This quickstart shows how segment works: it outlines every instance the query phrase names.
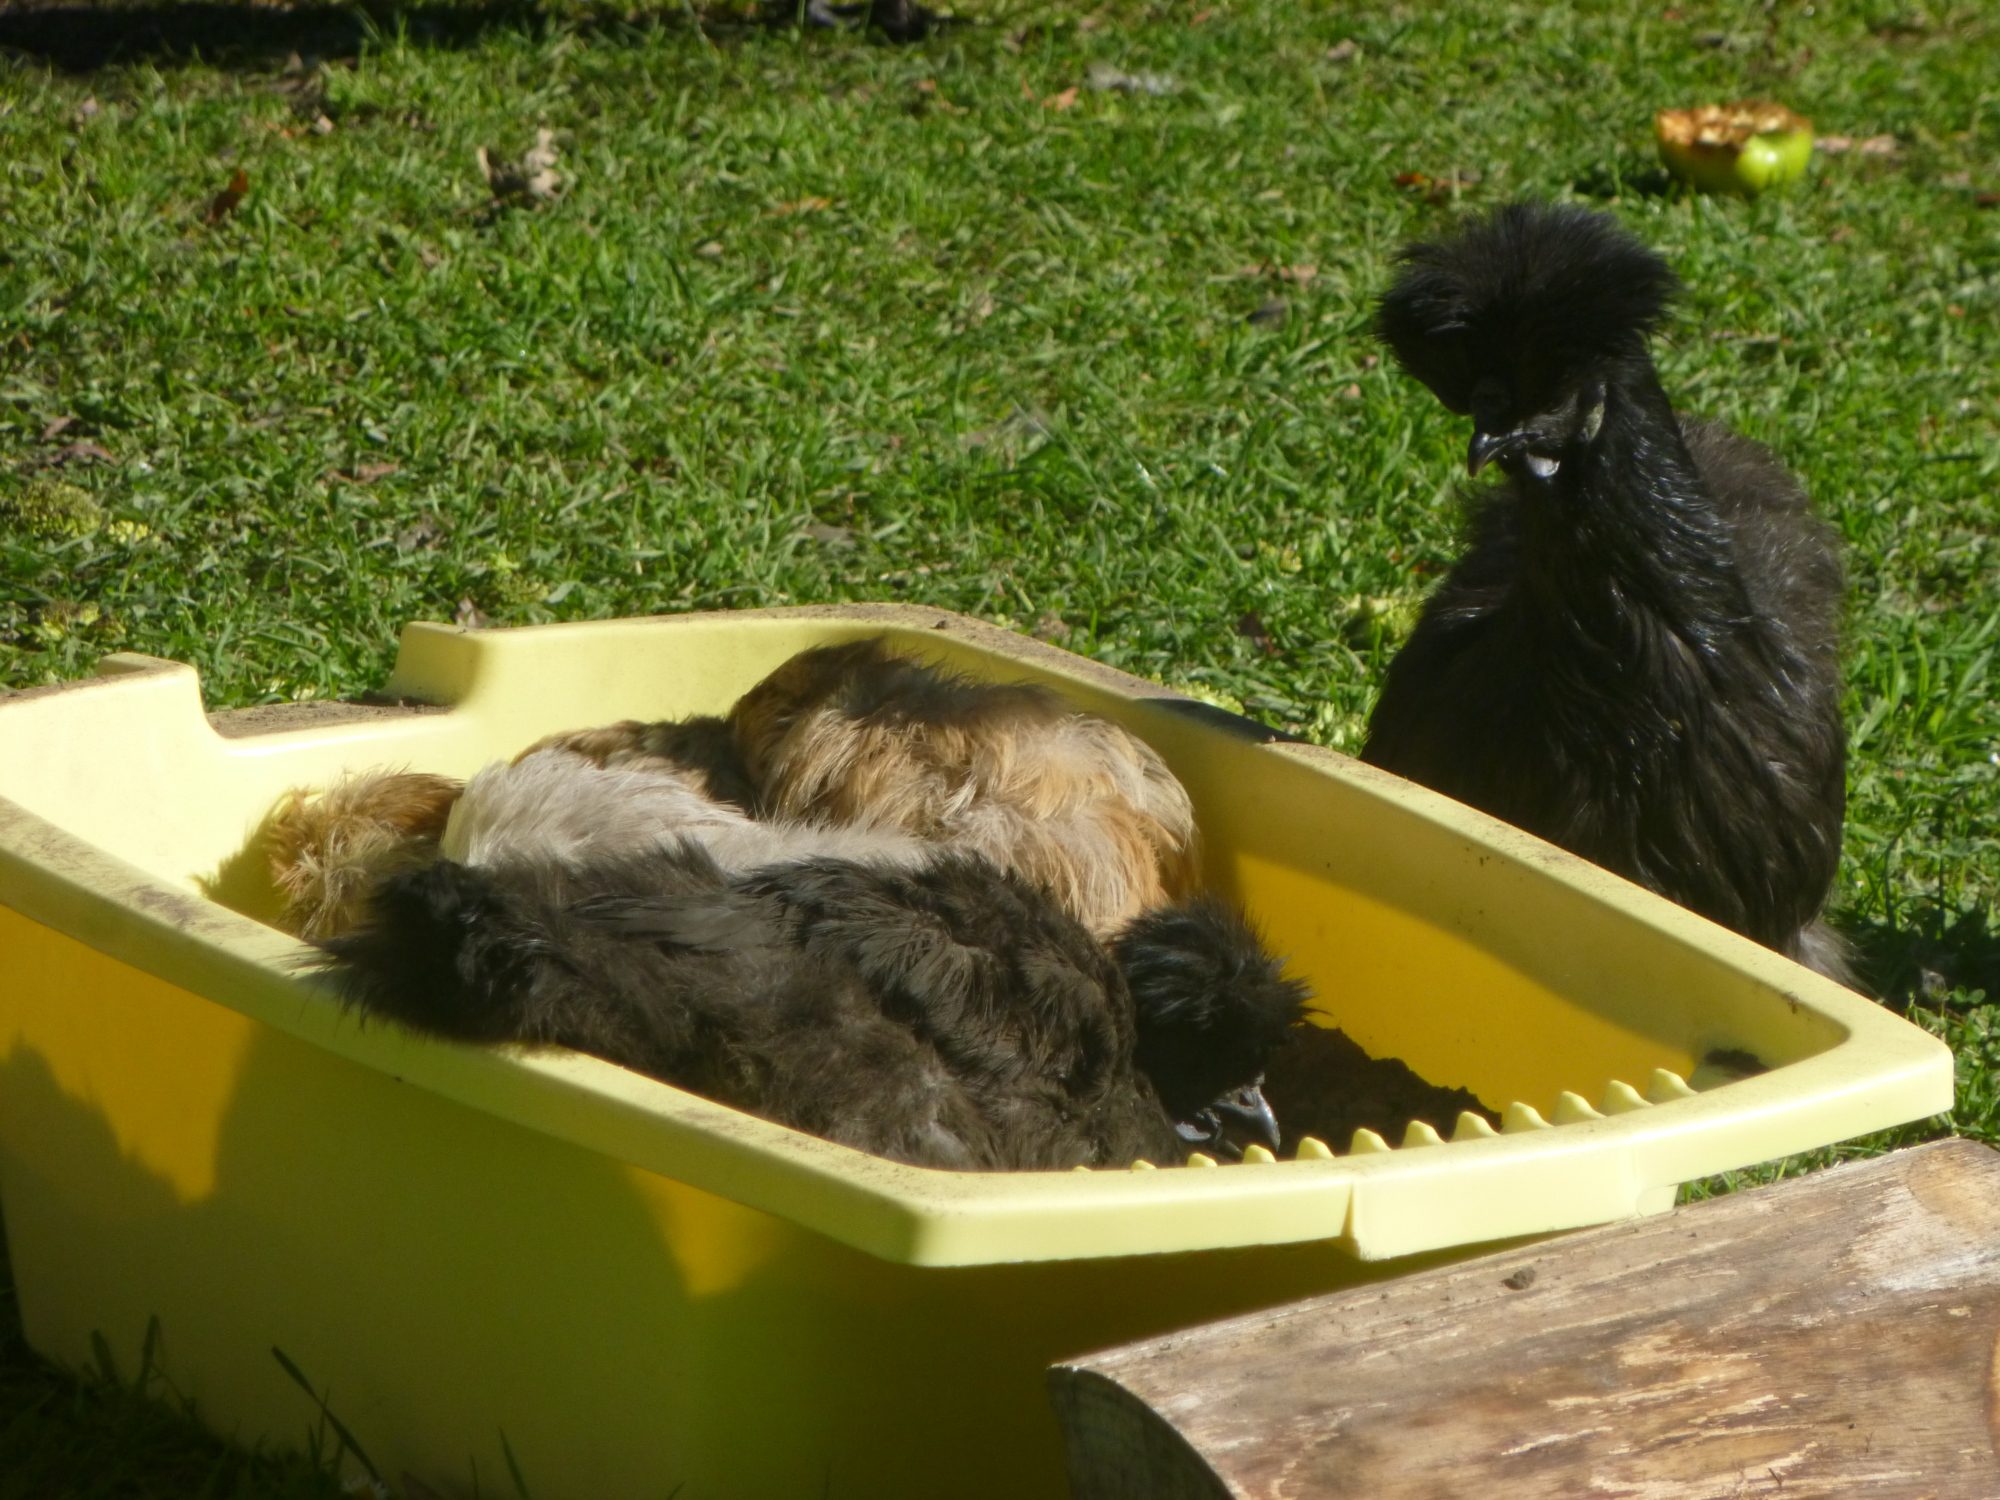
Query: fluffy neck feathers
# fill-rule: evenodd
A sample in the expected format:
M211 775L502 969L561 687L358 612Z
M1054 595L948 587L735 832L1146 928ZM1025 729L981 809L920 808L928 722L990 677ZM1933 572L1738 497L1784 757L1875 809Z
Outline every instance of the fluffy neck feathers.
M1546 480L1516 474L1510 485L1520 521L1522 598L1538 619L1567 630L1580 630L1606 649L1623 649L1632 630L1654 620L1700 651L1712 646L1717 633L1748 619L1752 611L1732 558L1730 535L1682 438L1678 421L1649 361L1641 360L1606 386L1604 420L1594 439L1574 445L1557 474Z

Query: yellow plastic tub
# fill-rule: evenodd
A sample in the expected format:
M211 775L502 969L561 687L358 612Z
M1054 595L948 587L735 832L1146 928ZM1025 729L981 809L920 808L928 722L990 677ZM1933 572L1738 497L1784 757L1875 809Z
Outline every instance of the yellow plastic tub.
M189 667L113 656L98 680L0 699L0 1193L28 1338L51 1357L82 1364L98 1331L130 1368L154 1318L160 1363L222 1431L296 1441L318 1416L271 1351L302 1368L385 1473L498 1493L511 1454L536 1497L1026 1496L1060 1493L1060 1454L1039 1371L1054 1358L1414 1266L1425 1256L1664 1208L1681 1181L1947 1109L1952 1060L1938 1042L1826 980L1492 820L1326 751L1262 741L1249 725L1048 647L931 610L855 608L693 616L477 633L413 624L387 692L449 711L359 711L346 723L259 710L210 725ZM304 948L255 918L270 907L257 831L282 790L393 763L463 775L547 732L616 719L713 712L797 649L882 630L979 675L1038 678L1151 739L1190 787L1206 833L1212 879L1243 899L1354 1039L1506 1110L1505 1132L1443 1119L1393 1145L1363 1133L1334 1159L1136 1172L964 1176L891 1164L751 1118L592 1059L458 1048L355 1022L301 971ZM1753 1052L1771 1071L1696 1094L1685 1082L1714 1048Z

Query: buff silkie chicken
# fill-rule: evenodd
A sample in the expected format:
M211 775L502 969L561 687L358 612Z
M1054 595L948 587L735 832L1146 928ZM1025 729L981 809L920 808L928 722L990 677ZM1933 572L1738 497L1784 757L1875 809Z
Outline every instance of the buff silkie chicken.
M276 926L314 942L352 928L359 919L370 890L389 875L431 863L464 783L455 778L415 772L376 771L350 774L317 793L300 787L288 793L266 823L264 845L272 880L281 904Z
M1192 806L1183 787L1148 744L1108 720L1075 710L1046 687L977 681L900 652L874 638L800 652L743 696L727 717L762 814L809 821L897 830L946 847L975 852L1051 893L1095 934L1108 939L1142 912L1191 894L1197 883L1197 838Z

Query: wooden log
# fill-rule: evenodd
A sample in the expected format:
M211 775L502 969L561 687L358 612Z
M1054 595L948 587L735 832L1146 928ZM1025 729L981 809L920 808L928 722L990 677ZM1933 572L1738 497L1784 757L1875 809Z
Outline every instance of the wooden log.
M1566 1497L1681 1500L1738 1496L1999 1498L2000 1152L1951 1140L1618 1225L1123 1347L1050 1372L1068 1449L1074 1500L1215 1500L1219 1497L1367 1497L1371 1500Z

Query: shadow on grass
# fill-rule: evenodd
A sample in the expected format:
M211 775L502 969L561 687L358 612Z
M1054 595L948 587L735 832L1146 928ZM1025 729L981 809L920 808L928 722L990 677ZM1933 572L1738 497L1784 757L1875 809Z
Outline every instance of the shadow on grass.
M0 55L33 58L73 74L138 63L170 66L194 63L244 68L271 66L295 57L319 61L347 61L359 57L372 36L397 36L421 48L452 49L474 46L492 32L541 36L557 20L583 32L662 29L701 33L712 41L760 29L792 27L859 31L905 43L960 23L909 0L869 0L856 4L828 4L821 0L769 0L754 10L713 9L696 0L656 0L649 5L590 4L564 7L557 16L538 0L470 0L466 3L426 3L422 0L358 0L354 3L257 4L247 0L107 0L69 4L64 0L0 0Z
M1628 197L1667 197L1679 186L1664 168L1629 159L1615 164L1607 164L1587 171L1572 182L1572 189L1579 195L1604 201L1613 201Z
M659 0L648 7L574 6L554 13L539 0L465 0L461 3L426 3L422 0L359 0L355 3L256 4L248 0L107 0L98 3L67 3L63 0L19 0L0 6L0 54L37 59L63 71L81 73L136 63L170 66L198 63L252 69L281 63L293 56L322 62L357 59L373 37L398 36L416 46L445 50L472 47L494 32L541 36L556 22L587 31L670 29L692 32L697 24L713 40L763 26L793 24L795 9L775 6L760 16L708 11L690 0Z
M1841 924L1854 948L1855 964L1865 990L1899 1011L1916 1002L1937 1003L1954 991L1983 991L1989 1000L2000 1000L2000 931L1995 931L1992 913L1976 908L1951 911L1925 905L1905 914L1904 920Z
M134 4L29 4L0 11L0 51L38 59L70 73L138 63L173 65L195 62L248 67L280 62L291 56L341 61L358 56L371 36L400 33L422 45L444 48L468 47L493 30L537 31L547 24L546 13L532 0L494 0L448 7L317 3L269 7L212 0L158 0Z

